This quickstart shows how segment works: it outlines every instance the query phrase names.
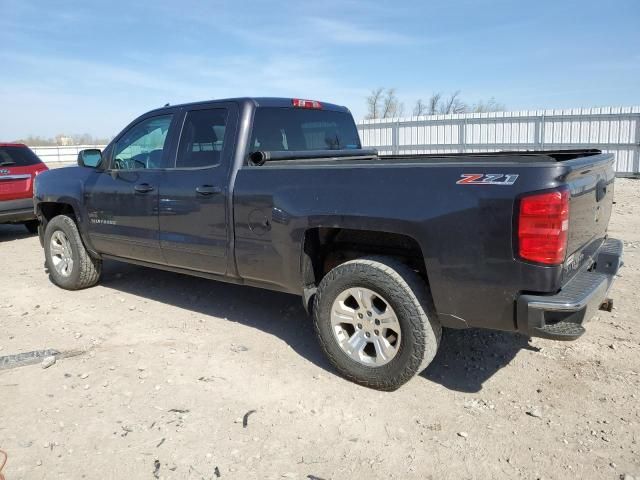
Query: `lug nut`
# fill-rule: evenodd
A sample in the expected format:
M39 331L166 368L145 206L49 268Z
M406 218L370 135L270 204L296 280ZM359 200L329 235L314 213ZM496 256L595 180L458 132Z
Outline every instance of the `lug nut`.
M363 318L363 314L362 313L358 313L358 316L361 320Z
M357 324L358 329L362 329L362 324Z
M380 325L380 320L378 319L376 319L375 322L376 325Z
M376 336L379 335L379 330L375 329L377 330L374 330L374 332Z
M366 332L365 335L368 339L370 337L370 333L368 332Z
M371 311L367 311L367 314L370 318L372 316L372 312Z

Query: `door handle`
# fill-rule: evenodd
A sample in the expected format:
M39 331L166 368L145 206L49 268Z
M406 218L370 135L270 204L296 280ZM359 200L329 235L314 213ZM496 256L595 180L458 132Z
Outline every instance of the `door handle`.
M135 191L139 193L146 193L150 192L154 190L154 187L146 183L142 183L134 186Z
M219 187L217 187L209 185L201 185L196 188L196 190L197 194L205 196L209 196L212 195L222 193L222 189Z

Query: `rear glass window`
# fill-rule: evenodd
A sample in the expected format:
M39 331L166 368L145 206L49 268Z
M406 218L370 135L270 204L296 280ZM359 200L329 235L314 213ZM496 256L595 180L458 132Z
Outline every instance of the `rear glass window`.
M41 163L40 159L28 148L16 146L0 146L0 166L18 166L18 167L35 165Z
M336 111L272 107L263 107L256 110L250 148L250 152L261 151L298 151L356 149L361 148L359 137L355 124L350 114Z

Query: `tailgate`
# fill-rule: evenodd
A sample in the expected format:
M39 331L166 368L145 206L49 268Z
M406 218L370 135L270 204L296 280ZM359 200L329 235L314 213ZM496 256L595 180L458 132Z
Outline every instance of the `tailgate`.
M31 197L33 176L33 167L0 167L0 201L12 200Z
M615 173L613 154L603 154L566 162L574 167L567 177L567 182L571 192L569 212L569 225L567 253L563 274L565 281L578 271L581 266L590 262L605 239L613 203Z

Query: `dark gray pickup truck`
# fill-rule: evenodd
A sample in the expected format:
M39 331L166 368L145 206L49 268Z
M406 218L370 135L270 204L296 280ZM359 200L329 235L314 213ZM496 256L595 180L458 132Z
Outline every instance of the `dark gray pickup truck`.
M557 340L577 339L595 310L612 306L606 295L621 264L622 243L606 235L614 194L613 156L592 150L482 153L478 154L377 156L375 151L363 149L351 113L344 107L301 99L243 98L169 106L146 113L131 123L103 150L85 150L79 154L78 167L53 170L36 176L34 199L48 271L54 283L69 290L90 287L99 281L104 258L300 295L313 316L320 343L332 363L346 377L365 386L386 390L396 389L428 365L438 350L442 327L501 329Z

